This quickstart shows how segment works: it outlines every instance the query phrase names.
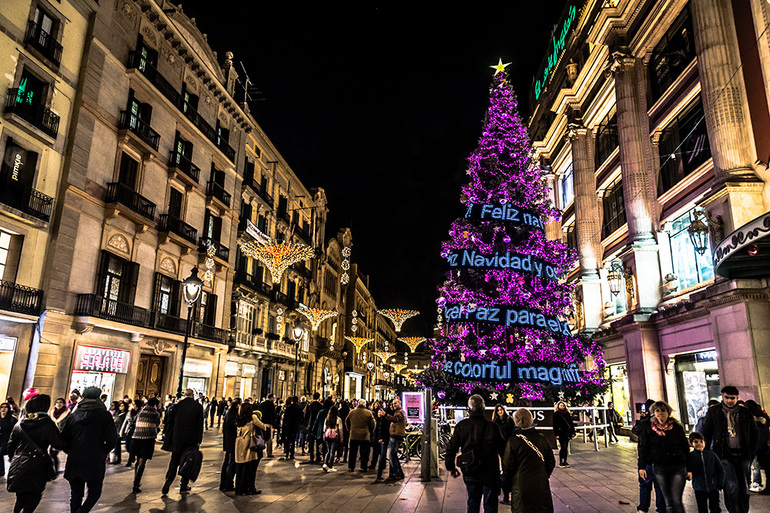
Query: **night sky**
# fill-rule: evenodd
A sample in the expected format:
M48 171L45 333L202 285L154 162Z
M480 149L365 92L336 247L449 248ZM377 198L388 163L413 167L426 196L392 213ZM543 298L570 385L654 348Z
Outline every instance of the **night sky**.
M393 4L316 2L184 1L184 12L195 21L221 59L225 51L233 51L259 92L250 106L254 117L307 188L324 187L329 201L327 240L341 227L351 226L353 237L352 259L370 279L370 288L379 308L415 308L423 315L406 323L402 335L430 336L436 313L436 285L443 280L445 265L439 254L441 241L446 239L450 222L461 214L458 194L465 179L465 160L476 145L487 105L492 66L502 57L519 96L521 113L526 117L531 81L545 54L553 25L558 22L566 0L487 2L464 2L462 10L437 3L435 8L416 1L403 7Z

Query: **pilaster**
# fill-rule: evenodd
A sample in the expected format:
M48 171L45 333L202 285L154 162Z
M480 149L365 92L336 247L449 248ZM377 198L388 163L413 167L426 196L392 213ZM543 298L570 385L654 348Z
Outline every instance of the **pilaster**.
M636 319L640 316L631 316L618 322L628 323L617 328L623 335L626 352L627 369L629 378L630 397L633 404L642 403L648 399L666 400L664 383L665 379L665 370L663 366L658 335L654 325L642 319Z
M571 143L575 197L575 211L578 249L580 256L580 264L581 276L591 279L598 278L598 269L602 256L600 240L601 234L600 217L598 209L595 173L590 151L592 141L590 132L583 126L575 124L569 124L567 136Z

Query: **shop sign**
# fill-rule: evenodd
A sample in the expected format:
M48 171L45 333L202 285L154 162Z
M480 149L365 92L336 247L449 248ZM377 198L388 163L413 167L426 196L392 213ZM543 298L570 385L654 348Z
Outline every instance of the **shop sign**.
M201 377L206 378L210 377L211 373L211 367L212 367L210 362L191 360L185 360L184 369L184 375L192 377Z
M247 218L246 227L246 232L253 238L257 241L263 243L269 243L271 239L269 236L264 233L255 225L249 220Z
M407 422L410 423L422 423L424 420L424 411L423 392L403 392L403 407L406 412Z
M717 359L717 352L714 350L710 351L701 352L696 354L696 359L699 361L713 361Z
M253 378L256 374L256 369L255 365L243 364L242 369L242 377L245 378Z
M75 370L84 371L90 371L127 374L130 360L130 352L122 350L79 345L77 349L75 357Z
M0 335L0 352L12 352L15 350L15 346L18 339L15 337L11 337L3 335Z
M225 365L225 375L228 376L233 376L237 375L238 371L238 366L237 362L233 361L228 361Z
M547 83L551 73L559 61L565 47L567 39L574 26L577 16L577 5L571 5L567 13L566 17L563 21L559 30L555 31L552 35L550 47L541 76L535 83L535 99L538 100Z

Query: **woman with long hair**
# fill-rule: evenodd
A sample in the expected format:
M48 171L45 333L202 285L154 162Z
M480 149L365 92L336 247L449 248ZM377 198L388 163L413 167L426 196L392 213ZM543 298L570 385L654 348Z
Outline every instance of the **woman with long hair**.
M136 465L134 470L133 493L136 494L141 492L140 486L142 477L147 461L153 458L156 437L160 427L161 415L159 409L160 402L156 397L152 397L148 401L146 405L141 409L134 420L133 434L131 436L131 449L136 459Z
M235 442L235 462L236 466L235 481L235 495L252 495L262 493L256 489L256 475L259 462L263 455L263 450L254 448L252 439L260 435L264 436L266 426L255 412L251 403L244 403L239 406L238 414L236 418L237 434Z
M5 455L9 454L7 448L9 439L12 431L18 419L13 413L8 403L4 403L0 404L0 477L5 476Z
M323 467L324 472L335 471L334 464L335 458L339 444L344 443L344 434L342 421L339 415L339 410L337 406L331 406L328 411L324 425L323 437L326 448L326 452Z
M665 500L667 511L671 513L684 513L682 497L686 481L692 478L689 455L689 444L682 425L671 416L672 409L666 402L658 401L651 406L652 415L651 422L644 425L639 436L638 459L638 469L639 475L643 480L647 479L646 466L651 463L655 476L655 480L658 484Z
M558 401L555 406L553 418L553 426L554 434L559 442L560 449L559 456L560 454L559 468L566 468L570 466L567 460L569 452L569 441L576 436L576 432L573 419L565 401Z
M507 443L508 439L512 436L516 427L512 417L507 412L503 404L497 404L493 411L492 420L497 426L504 441ZM510 497L511 489L504 484L501 488L503 495L502 504L510 504Z
M66 405L66 402L64 398L58 398L55 400L54 407L49 412L49 417L53 420L57 427L61 431L65 420L68 416L70 412ZM54 463L54 467L58 474L60 464L58 456L59 451L52 448L50 451L51 456Z

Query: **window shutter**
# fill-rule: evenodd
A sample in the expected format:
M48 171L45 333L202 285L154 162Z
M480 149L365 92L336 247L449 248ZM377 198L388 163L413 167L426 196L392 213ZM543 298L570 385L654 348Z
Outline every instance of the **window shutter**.
M217 296L211 293L208 297L208 301L206 307L205 320L205 324L211 326L215 326L216 322Z
M134 304L139 273L139 263L133 262L126 262L123 271L123 279L121 279L121 284L119 294L119 301L125 303L133 305Z
M96 292L98 296L104 297L105 289L105 283L107 270L109 261L111 255L107 250L102 250L101 253L100 262L97 275Z
M160 313L161 307L161 301L160 303L161 295L161 289L164 276L161 273L157 272L155 273L154 288L154 293L152 305L153 309L156 314Z

